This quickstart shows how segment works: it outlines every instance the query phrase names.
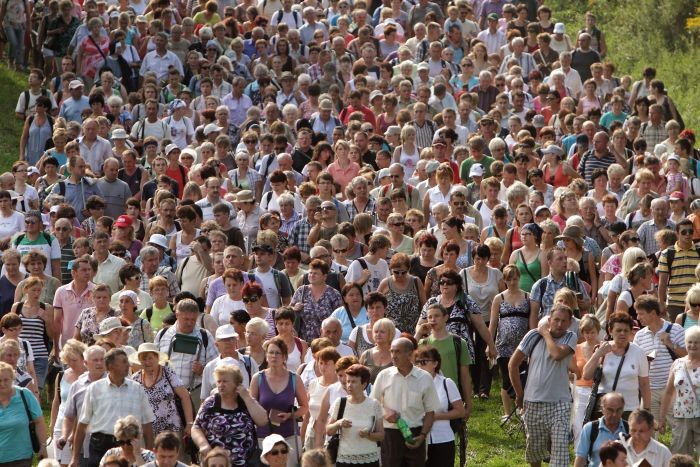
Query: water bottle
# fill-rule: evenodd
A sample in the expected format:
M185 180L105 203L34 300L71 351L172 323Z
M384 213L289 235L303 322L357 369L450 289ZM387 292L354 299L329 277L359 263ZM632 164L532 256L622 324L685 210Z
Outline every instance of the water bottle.
M414 442L414 439L410 428L407 423L403 418L399 417L396 424L402 435L405 441L411 444Z

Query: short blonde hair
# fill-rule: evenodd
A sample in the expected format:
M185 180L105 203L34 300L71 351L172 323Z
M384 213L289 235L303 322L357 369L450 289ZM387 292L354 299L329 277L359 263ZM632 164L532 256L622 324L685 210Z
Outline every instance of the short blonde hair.
M372 328L373 331L377 329L383 329L388 332L389 337L393 340L394 336L395 336L396 330L394 323L390 319L386 318L381 318L375 322Z
M690 288L686 294L685 300L686 306L690 306L691 303L696 303L700 302L700 285L694 285L694 286Z
M599 332L601 329L601 325L598 319L594 314L585 314L581 319L579 325L579 330L581 333L594 330Z
M503 241L496 237L489 237L484 241L484 245L488 246L492 253L493 255L494 251L498 251L502 252L504 247L504 245Z
M339 234L335 234L330 240L330 241L332 248L337 249L347 249L349 246L349 240L345 235Z
M645 168L640 168L637 172L635 176L635 181L639 182L640 181L654 181L655 179L654 175L650 170Z
M4 373L2 372L7 372L11 374L12 376L13 381L14 379L15 371L13 367L9 364L4 362L0 362L0 374Z
M264 320L262 318L254 317L246 324L245 329L248 331L252 331L256 333L261 335L261 337L265 338L269 331L269 324Z
M243 381L241 371L237 366L228 364L230 365L223 365L219 366L214 370L214 374L215 378L226 376L230 376L234 384L241 385L242 381Z
M114 426L114 435L116 439L122 441L140 438L141 431L140 422L132 415L128 415L125 417L118 419Z
M72 356L77 356L83 359L84 354L87 348L86 344L75 339L69 339L63 346L59 354L60 360L63 364L68 364L68 358Z

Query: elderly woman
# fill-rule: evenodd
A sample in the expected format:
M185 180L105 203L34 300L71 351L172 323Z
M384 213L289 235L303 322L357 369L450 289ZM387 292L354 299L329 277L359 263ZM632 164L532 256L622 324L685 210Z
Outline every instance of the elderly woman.
M612 338L612 342L608 341L601 343L584 366L582 375L584 379L592 379L598 366L602 366L602 377L598 390L599 395L610 392L617 392L623 395L625 402L623 418L627 419L632 410L639 407L640 395L643 407L649 407L651 403L651 390L649 384L649 366L646 351L632 341L633 320L627 313L617 312L610 316L607 322L607 329ZM600 417L601 413L597 411L593 415L592 419L594 420Z
M145 319L140 317L137 313L139 300L135 292L127 290L119 293L119 304L120 318L122 322L126 327L130 328L126 344L131 347L138 348L143 342L153 342L155 335L150 323Z
M76 323L76 328L74 338L89 345L94 344L94 337L99 331L101 322L110 317L115 317L119 314L110 305L110 288L105 284L97 284L92 291L92 295L94 306L84 309L80 314Z
M264 464L269 465L272 467L283 467L293 465L298 465L295 453L287 440L278 434L271 434L261 441L260 442L262 449L260 456L260 461Z
M440 290L440 294L427 300L422 310L416 329L416 335L424 335L423 324L427 323L427 312L430 306L437 303L450 310L450 316L448 322L448 331L467 341L471 362L476 360L473 337L473 333L477 332L486 343L490 358L496 358L496 351L493 339L486 326L480 309L476 302L472 299L464 289L462 276L456 271L446 271L441 274L438 282Z
M288 355L288 348L283 339L276 337L266 343L266 357L268 364L268 368L257 373L251 381L250 394L263 408L265 412L264 419L257 430L259 440L273 432L283 437L286 442L295 446L298 453L299 441L297 434L296 419L305 415L308 409L308 398L301 377L287 370L286 363ZM299 408L295 408L295 399ZM289 463L290 467L295 464Z
M156 460L156 456L153 451L148 450L141 447L141 425L134 415L128 415L128 416L118 419L114 426L114 436L118 446L108 450L103 457L100 463L100 467L103 467L109 457L113 456L124 459L128 462L129 467L139 467L145 464Z
M671 447L672 452L682 454L693 455L693 450L700 453L700 443L699 434L692 428L700 416L700 407L697 388L700 384L700 334L700 326L695 325L685 331L685 342L688 355L674 361L670 370L667 384L664 392L660 410L659 430L663 433L666 427L667 415L672 404L673 425ZM689 293L697 296L700 292L696 285ZM698 306L693 304L694 309Z
M382 280L377 291L387 297L388 305L386 311L387 317L392 320L400 331L410 333L414 330L419 317L419 311L426 300L422 282L419 278L409 274L410 260L409 256L403 253L397 253L391 257L389 268L392 275Z
M634 178L634 187L627 190L622 198L617 214L619 217L625 219L628 214L636 211L641 203L643 197L652 192L652 188L656 180L654 173L650 169L642 168L636 171Z
M392 361L390 349L391 345L397 334L397 330L392 321L386 318L380 318L372 325L372 333L374 346L364 351L359 358L359 362L367 367L370 372L370 383L373 384L378 374L383 370L392 366Z
M91 18L87 23L88 34L78 45L76 52L77 59L76 66L77 73L86 79L88 85L95 80L97 72L102 66L106 65L106 57L109 53L109 37L106 35L102 35L103 25L101 18Z
M40 297L40 301L49 304L53 303L54 296L56 291L61 284L58 279L45 273L48 260L45 254L37 250L32 250L22 256L22 264L30 277L36 277L42 280L43 284L42 292ZM24 281L21 281L16 288L14 298L14 303L25 300L24 287Z
M209 397L202 403L192 430L192 438L199 448L200 454L206 456L214 447L220 447L228 450L231 464L237 466L246 466L248 462L257 451L255 428L268 424L268 418L265 410L245 388L242 384L242 375L238 367L231 365L222 365L213 370L216 381L217 393Z
M332 311L341 306L342 302L341 293L326 283L329 270L328 263L320 259L314 259L309 263L308 277L309 285L300 286L293 295L291 305L297 314L300 314L302 318L300 336L303 340L309 342L320 336L322 321L331 315Z
M452 379L444 377L440 373L442 359L440 353L434 346L420 346L415 353L416 365L430 374L441 406L435 413L435 420L430 433L427 458L428 465L454 465L455 457L455 434L450 425L450 421L460 419L465 416L465 405L457 385Z
M153 427L155 433L160 433L164 431L172 431L190 436L194 416L192 403L187 389L178 376L170 367L165 365L168 359L167 354L160 352L154 343L144 343L138 346L138 351L130 356L130 363L141 368L138 372L133 374L132 379L143 386L155 416ZM181 413L176 402L176 398L180 399Z
M252 318L245 324L245 339L247 346L239 349L241 354L250 356L258 366L260 368L265 368L266 366L265 352L263 344L269 331L269 325L265 320L255 317L257 318Z
M351 282L344 285L341 291L343 305L332 312L331 317L338 319L342 327L342 331L341 342L348 342L354 329L367 323L370 322L364 300L362 288L358 283Z
M62 435L64 414L68 401L68 397L71 386L87 369L85 364L84 353L87 347L84 343L77 341L73 339L69 339L63 346L60 352L60 361L67 366L65 370L56 376L54 394L52 403L50 423L50 431L55 441L60 439ZM56 446L55 459L64 467L70 464L71 456L71 446L65 444L61 449L56 442Z
M39 451L39 457L47 458L46 446L43 440L47 440L45 423L39 402L29 390L14 385L15 377L15 371L11 365L0 361L0 407L3 411L3 422L0 428L0 464L9 464L19 467L28 467L32 465L33 452L29 429L27 428L28 416L32 419L28 423L34 423L38 440L40 444Z

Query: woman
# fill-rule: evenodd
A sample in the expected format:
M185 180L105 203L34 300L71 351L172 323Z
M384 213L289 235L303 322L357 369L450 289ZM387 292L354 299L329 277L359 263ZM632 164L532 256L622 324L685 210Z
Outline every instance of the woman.
M19 336L30 343L34 356L34 368L38 379L37 383L39 387L43 388L48 369L48 363L50 350L49 343L55 339L54 310L52 306L39 300L43 286L43 282L34 276L24 280L25 301L16 303L13 307L12 311L21 317L22 323L22 330Z
M593 254L583 247L583 232L581 228L577 226L568 226L563 230L562 235L558 236L555 240L564 242L564 248L567 258L573 259L578 263L579 269L578 275L580 280L591 286L591 290L594 291L594 304L596 295L598 290L598 275Z
M457 243L460 253L455 262L456 266L461 269L468 267L472 265L472 252L473 242L462 238L462 234L464 230L464 220L456 216L450 216L442 222L442 230L446 240Z
M39 403L30 390L14 386L15 376L15 371L11 365L0 361L0 407L3 411L3 422L0 428L0 438L3 442L0 446L0 464L10 464L19 467L28 467L32 465L33 452L28 425L28 411L31 418L30 422L35 425L36 433L40 444L39 453L40 458L47 458L46 444L43 440L47 439L44 419Z
M386 224L389 231L389 237L391 244L391 249L399 253L408 255L413 253L413 242L412 238L404 234L405 223L403 214L396 212L392 212L387 218Z
M604 279L607 283L616 275L620 273L622 269L622 258L626 250L631 247L638 246L640 240L635 230L624 230L621 234L615 235L614 231L611 231L611 236L616 242L603 249L601 260L602 265L600 273L604 273ZM623 222L623 228L626 228ZM603 290L604 286L600 288Z
M356 162L351 161L349 157L350 145L347 141L340 140L334 143L335 160L327 167L327 172L332 175L335 182L339 184L340 188L340 194L344 196L347 185L352 181L352 187L356 197L352 202L359 206L363 206L362 210L356 212L364 212L365 205L369 202L368 193L358 194L355 179L358 175L360 170L360 165ZM358 196L361 196L361 200L357 200Z
M453 76L450 82L451 85L455 91L455 93L459 90L463 90L465 89L469 90L478 85L478 77L474 74L481 72L475 70L475 64L470 57L466 57L462 59L461 66L461 74ZM476 55L476 45L473 49L473 54Z
M475 301L467 293L463 287L463 281L460 273L448 270L441 274L438 282L440 290L440 294L427 300L422 309L420 318L416 329L418 330L421 325L427 322L427 311L431 305L437 303L445 307L449 311L448 328L449 332L465 340L468 345L471 362L476 360L473 338L473 333L478 333L486 343L489 350L489 358L496 358L496 351L493 340L485 324L479 308Z
M520 279L520 270L514 265L507 265L503 271L503 280L507 288L494 298L490 310L490 317L489 330L496 347L498 365L502 375L501 398L503 406L504 417L508 417L512 412L512 398L513 388L508 376L507 366L511 356L524 336L530 328L529 323L536 319L538 308L537 304L529 299L529 294L519 287Z
M575 444L578 444L578 440L582 429L586 409L591 391L593 380L582 378L583 369L592 356L600 342L599 336L601 328L600 323L593 313L584 315L579 323L579 335L583 337L584 341L578 344L575 351L573 362L576 378L574 385L574 394L573 421L572 425Z
M207 296L210 287L213 282L222 276L225 270L224 261L224 252L215 252L212 256L213 273L209 276L203 278L200 284L199 291L200 296L205 297Z
M507 235L509 231L508 224L508 214L507 209L503 206L500 205L495 207L492 213L492 224L482 230L480 238L482 243L488 238L493 237L500 239L501 241L505 243Z
M440 288L438 283L438 279L445 271L453 271L459 273L462 268L458 267L456 263L457 259L459 256L460 247L458 243L449 240L442 244L441 255L444 263L429 270L426 276L424 288L426 298L434 297L440 293Z
M113 456L124 459L128 462L129 467L142 466L147 463L155 463L156 456L153 451L141 447L141 425L134 415L128 415L128 416L118 419L114 426L114 436L116 440L117 447L109 449L104 455L100 463L101 467L107 467L107 459Z
M181 263L186 258L192 255L191 243L200 235L200 230L196 227L197 215L194 209L190 206L182 206L177 209L176 214L180 224L181 228L178 232L169 239L169 247L171 251L175 252L178 263Z
M435 221L434 217L431 215L433 207L439 203L449 204L451 194L453 189L454 173L452 169L449 165L440 165L436 172L436 178L437 184L433 187L428 189L424 198L422 206L425 217Z
M597 89L597 84L593 78L586 80L583 86L584 92L578 101L577 110L577 115L587 115L592 110L596 109L600 110L602 106L601 102L596 93Z
M646 195L652 193L652 189L653 185L656 181L656 177L652 171L646 168L639 168L634 176L634 186L627 190L623 196L618 211L618 216L627 220L628 214L635 212Z
M580 175L571 166L567 161L563 160L565 155L563 149L551 143L542 150L543 157L542 161L545 181L555 188L565 187L575 178L580 178Z
M614 276L607 288L607 293L606 316L610 316L614 312L617 302L618 297L622 292L630 287L627 276L630 270L638 263L647 262L647 256L643 249L636 246L631 246L622 254L622 267L620 273Z
M153 330L148 321L137 315L137 308L139 300L135 292L128 290L124 290L119 293L119 302L120 318L123 325L130 328L126 345L137 349L143 342L153 342L155 335Z
M465 415L465 405L457 385L452 379L440 375L441 359L440 351L431 346L421 346L415 352L415 360L418 367L428 372L432 376L434 385L439 401L439 409L435 411L434 422L430 433L427 458L427 464L438 466L452 466L455 462L455 435L449 421L463 419Z
M308 349L308 344L297 336L295 331L294 324L297 319L297 314L292 307L283 307L275 311L274 315L275 325L275 329L277 332L277 337L283 340L287 346L287 349L291 349L288 353L285 359L285 363L289 371L296 372L303 361Z
M147 224L142 216L141 209L141 205L139 200L134 198L129 198L126 203L126 213L132 220L132 227L134 231L134 237L141 242L144 241Z
M416 129L411 125L405 125L401 130L401 144L395 148L393 153L392 162L401 164L404 169L404 182L408 184L408 180L413 176L417 163L420 159L419 149L416 143Z
M265 351L263 347L264 342L269 330L269 326L267 322L260 318L251 318L245 326L245 339L247 346L238 349L241 354L250 356L258 366L258 368L266 368L267 364L265 357Z
M307 391L309 402L309 410L304 419L301 431L304 446L305 450L311 450L318 444L315 440L316 433L314 429L316 423L319 418L322 399L325 392L330 386L338 381L338 379L335 369L336 362L340 359L340 355L332 345L321 349L313 355L315 366L312 362L311 366L317 368L318 374L309 382Z
M437 249L438 241L434 235L429 233L424 233L418 237L416 244L418 251L418 255L411 256L410 261L409 274L418 277L427 277L428 272L432 269L442 264L442 260L438 259L435 254Z
M12 193L7 190L0 190L0 250L5 250L10 246L10 241L15 234L24 230L24 217L21 213L16 211L13 207ZM10 297L14 297L14 293L10 296Z
M697 432L691 436L692 424L697 422L700 415L700 405L698 401L698 388L700 384L700 325L685 330L685 342L688 355L674 361L671 367L661 403L659 429L662 434L666 427L667 415L670 407L673 402L673 420L674 428L672 432L671 449L673 453L686 454L692 456L694 448L697 454L699 445Z
M700 301L700 287L693 286L686 294L685 301L686 311L677 315L675 322L687 330L699 324L700 316L700 309L698 308Z
M587 196L595 200L598 214L601 219L601 223L605 213L603 206L603 201L605 197L611 195L614 197L614 193L608 190L608 175L605 169L600 168L593 171L591 177L591 182L594 188L588 191Z
M120 293L127 291L132 291L136 296L136 309L140 312L145 309L153 306L153 299L152 295L145 291L140 289L142 274L141 270L132 264L126 264L119 270L119 279L124 286L121 290L116 292L111 296L110 305L113 309L119 308L120 302Z
M364 351L359 358L359 362L370 370L370 384L373 384L378 374L383 370L392 366L392 361L390 348L396 334L397 330L392 321L386 318L380 318L372 325L372 333L374 342L374 346Z
M202 403L192 430L192 439L197 445L201 455L206 456L214 447L221 447L228 451L231 464L237 466L246 466L257 452L257 440L255 428L268 425L268 419L266 411L245 388L242 384L242 373L236 365L221 365L214 370L214 375L216 380L217 394L210 396Z
M362 288L357 282L349 282L344 285L341 291L343 305L332 312L331 317L338 319L342 326L342 331L341 342L348 342L352 333L358 326L362 326L370 322L370 319L365 305Z
M154 343L142 343L138 348L137 352L130 357L130 363L141 368L132 378L143 386L154 413L153 429L156 434L165 431L172 431L190 436L194 416L192 403L187 389L181 381L179 377L170 367L165 365L168 359L167 354L159 351ZM177 407L176 398L180 400L180 405L184 414L184 420Z
M299 337L308 342L320 336L321 330L321 322L331 314L333 310L341 306L342 300L340 292L326 283L330 268L326 261L319 259L315 259L310 262L307 274L309 285L300 286L292 296L291 305L296 313L300 314L302 319Z
M77 74L83 77L89 87L95 79L96 75L100 68L107 65L107 56L109 53L109 37L101 34L103 23L101 18L91 18L87 23L88 34L78 45L76 52L77 59L76 64Z
M295 455L289 443L282 436L275 434L271 434L261 441L262 449L260 456L260 461L264 464L269 465L272 467L283 467L298 464L295 462L291 462Z
M601 343L584 367L582 377L586 379L592 379L598 366L602 366L602 377L598 389L599 396L608 392L618 392L623 395L625 402L623 418L628 419L630 412L639 406L641 394L642 407L651 407L651 390L649 384L649 365L646 353L641 347L631 341L634 323L631 317L625 313L614 313L607 321L607 331L612 337L612 342L608 341ZM598 409L593 415L593 421L601 416Z
M202 458L201 463L202 467L231 467L231 462L229 457L229 453L224 449L219 447L216 447L211 450ZM254 460L250 460L253 462Z
M362 355L368 349L372 348L375 344L373 337L373 329L376 322L385 317L387 302L386 296L378 292L370 292L365 299L369 321L367 324L359 325L352 330L347 341L348 346L352 348L356 355ZM399 331L395 329L395 333L392 341L400 335Z
M95 336L99 331L100 323L104 320L110 317L117 317L117 312L110 305L110 290L108 286L104 284L98 284L92 289L92 294L94 306L84 309L80 314L76 323L76 328L73 338L89 345L94 344Z
M326 434L331 436L341 431L336 467L361 466L378 467L380 453L379 444L384 438L384 431L382 419L382 408L378 401L366 396L365 390L370 380L370 370L365 366L358 364L354 364L345 371L347 397L337 399L330 408L330 418L326 427Z
M546 254L540 247L543 231L537 224L529 223L522 226L519 236L522 242L522 246L511 253L509 260L509 264L514 264L520 270L520 288L523 290L531 290L535 282L541 278L549 275L549 269Z
M238 152L235 157L237 167L228 173L228 177L233 185L231 192L236 193L241 190L249 190L253 192L255 199L260 199L262 195L263 185L263 181L259 173L250 167L250 155L244 152ZM247 135L243 140L246 145L254 145L257 140L252 140L253 136ZM257 139L257 135L253 132L251 132Z
M126 248L129 253L133 261L138 257L140 251L143 246L142 242L135 238L134 222L130 216L126 215L121 215L116 220L114 224L112 242L121 244Z
M240 309L244 309L246 305L242 300L242 286L244 282L243 273L237 269L233 268L225 269L222 279L226 288L227 293L217 298L213 303L210 314L216 322L218 327L229 323L231 312Z
M287 369L286 362L288 355L288 346L281 337L275 337L266 343L265 349L268 368L257 373L251 381L250 394L264 408L266 415L263 425L257 428L257 435L259 439L269 435L273 431L283 437L286 442L295 446L296 452L300 452L300 444L297 434L296 419L305 416L308 409L308 397L300 377ZM290 467L295 463L288 462Z
M348 257L349 254L354 254L356 249L356 242L353 242L353 246L351 249L351 243L347 236L342 234L336 234L330 240L332 252L333 260L330 271L338 273L344 276L349 268L351 261ZM300 268L299 277L303 276L303 272ZM362 250L360 246L359 251L359 255L362 256Z
M52 276L47 275L45 272L48 261L46 256L41 252L37 250L32 250L22 256L21 260L22 264L30 277L37 277L44 283L40 298L40 302L53 303L54 296L57 289L61 284L59 280ZM14 296L14 302L18 302L24 300L25 296L24 291L24 280L17 284Z
M49 114L52 106L51 101L48 97L41 95L36 100L35 113L33 116L29 116L25 121L21 137L20 136L19 159L26 162L32 166L36 165L39 160L44 153L47 141L51 139L53 131L53 120Z
M263 305L263 302L266 306L266 300L264 295L262 286L258 283L253 281L246 281L241 290L241 300L243 301L246 310L251 318L260 318L267 322L268 326L268 332L265 338L271 338L275 336L275 327L274 310Z
M542 236L540 246L540 248L545 256L546 257L549 252L556 244L555 238L560 234L560 230L558 225L550 219L545 219L538 224L542 230Z
M85 364L84 353L87 349L86 345L73 339L69 339L63 346L60 352L60 361L67 367L56 376L51 412L50 425L50 431L55 441L55 459L64 467L70 464L72 452L70 446L65 445L60 449L58 441L62 435L64 414L68 403L68 397L71 386L87 369Z
M626 313L633 319L635 328L639 330L640 326L637 320L637 314L634 305L637 297L650 292L653 288L654 270L651 264L644 262L635 264L628 272L626 276L629 287L623 290L618 296L614 311Z
M512 252L523 247L523 242L520 236L521 229L526 224L534 222L533 217L533 213L529 205L523 203L518 205L513 211L514 215L513 226L507 233L504 242L505 247L502 256L502 263L508 263L512 257Z
M387 318L391 319L400 331L411 333L415 328L420 314L420 310L426 300L422 281L417 277L409 274L410 260L409 256L403 253L397 253L392 256L389 266L391 276L382 280L377 291L387 297L388 305L386 311Z
M480 309L486 325L488 328L491 314L491 306L496 295L505 288L503 281L503 275L500 270L487 266L492 252L487 245L480 245L476 250L474 258L474 265L460 272L465 285L466 292L476 303ZM472 369L472 379L478 390L478 396L483 399L489 398L492 374L485 356L485 343L477 334L476 339L477 358Z
M31 210L39 209L39 198L38 193L35 188L27 183L29 166L28 162L20 160L13 163L12 166L12 172L15 181L13 189L21 198L17 203L15 209L20 212L25 213L29 212Z

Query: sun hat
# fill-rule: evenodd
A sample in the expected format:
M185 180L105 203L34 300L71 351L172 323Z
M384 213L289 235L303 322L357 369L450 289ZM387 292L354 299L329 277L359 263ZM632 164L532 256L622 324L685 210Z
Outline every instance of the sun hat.
M572 225L565 228L561 235L555 237L555 241L561 241L566 239L570 239L574 241L580 249L583 245L583 232L581 228L577 226Z
M97 334L101 336L105 336L116 329L131 329L131 326L122 326L121 321L118 317L108 317L102 321L99 325L99 331Z
M291 447L287 442L281 435L277 434L271 434L264 438L261 452L260 457L261 462L266 465L270 465L265 456L272 450L275 445L280 444L284 444L288 449L291 453Z
M162 248L164 249L168 249L168 242L166 237L162 234L154 234L152 235L151 235L147 243L151 245L157 246Z
M139 355L147 353L154 353L158 355L160 364L165 364L169 359L167 354L163 352L159 351L158 347L153 343L147 342L139 345L138 350L134 353L130 355L129 360L132 364L140 365Z

